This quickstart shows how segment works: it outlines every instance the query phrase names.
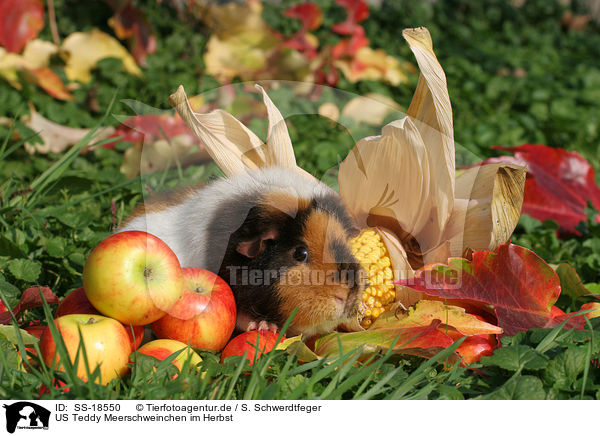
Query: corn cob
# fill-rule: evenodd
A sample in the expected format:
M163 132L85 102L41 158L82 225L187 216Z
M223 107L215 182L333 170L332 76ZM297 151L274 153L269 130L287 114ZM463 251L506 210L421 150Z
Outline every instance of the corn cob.
M395 287L393 283L393 273L391 261L388 251L380 235L375 229L369 228L362 230L361 234L350 241L351 249L354 255L361 264L367 273L369 283L367 288L362 295L362 300L364 309L360 323L363 328L367 328L395 301L396 293Z

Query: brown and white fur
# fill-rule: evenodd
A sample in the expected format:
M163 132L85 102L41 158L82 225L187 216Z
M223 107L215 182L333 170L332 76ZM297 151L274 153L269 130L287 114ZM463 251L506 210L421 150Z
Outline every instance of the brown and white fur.
M178 257L182 267L201 267L217 273L229 283L234 293L238 310L237 327L241 329L276 327L280 328L293 311L298 308L287 333L310 336L331 331L342 322L355 315L362 288L359 264L351 253L348 240L359 232L337 193L323 183L288 169L273 167L219 179L200 188L189 188L169 194L161 194L139 206L117 231L141 230L155 235L168 244Z

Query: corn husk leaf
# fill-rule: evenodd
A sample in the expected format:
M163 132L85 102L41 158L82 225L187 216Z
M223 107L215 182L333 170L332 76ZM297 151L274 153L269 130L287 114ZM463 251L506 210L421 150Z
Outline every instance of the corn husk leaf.
M418 131L410 119L406 117L386 125L382 131L382 135L364 138L358 142L340 166L339 177L340 195L360 227L367 227L379 223L373 221L372 217L389 220L387 227L397 223L400 229L392 229L399 233L404 232L416 235L422 230L428 214L433 205L429 192L429 178L430 170L425 148ZM424 206L418 207L420 201ZM416 207L406 207L410 204Z
M318 339L315 344L315 353L320 356L332 356L347 353L360 347L362 354L370 354L378 352L384 352L390 349L396 352L424 357L430 357L442 349L452 345L453 340L438 329L441 322L437 319L427 326L404 328L387 328L371 329L364 331L345 333L334 332Z
M249 169L257 169L265 164L266 159L264 151L265 145L259 138L242 123L226 111L216 110L206 114L197 114L193 112L183 87L181 85L176 92L170 96L169 101L195 135L199 138L211 157L227 176L232 176L243 172Z
M433 192L437 209L437 222L441 225L447 221L452 210L454 197L455 157L452 111L447 86L445 74L434 53L432 40L428 30L424 27L412 29L404 29L403 34L417 60L420 71L419 82L406 115L416 120L415 123L421 134L423 142L427 145L431 167L431 176L436 183Z
M441 242L443 231L453 209L454 195L454 148L451 110L444 73L433 52L431 39L428 31L423 28L405 30L403 34L414 53L421 71L419 83L408 111L408 116L384 126L381 136L369 137L359 141L340 167L339 179L340 195L353 214L359 226L376 226L385 227L393 231L404 245L417 256L437 247Z
M440 320L443 325L452 327L464 335L493 334L499 334L503 333L502 328L478 319L474 315L466 313L464 308L445 304L441 301L427 300L421 300L406 313L391 312L386 312L377 319L370 328L376 329L383 328L403 328L429 326L433 320Z
M169 101L192 131L200 140L212 158L228 177L249 170L274 166L280 166L294 169L308 177L313 177L296 165L294 153L286 124L280 112L272 102L263 88L257 85L257 87L262 93L269 121L268 136L266 144L242 123L226 111L216 110L206 114L199 114L193 112L182 86L170 97Z
M359 348L360 355L367 355L391 350L400 354L414 355L427 358L433 356L442 349L452 345L453 340L439 329L442 322L438 319L432 319L428 324L407 326L393 326L385 327L375 330L345 333L335 332L322 337L315 341L313 350L302 341L302 336L296 336L282 341L275 349L284 350L290 354L295 354L300 362L310 362L349 353Z
M293 148L287 127L284 119L280 112L271 100L264 89L259 85L255 86L262 94L267 111L269 124L268 129L266 155L266 166L280 166L288 168L296 168L296 161Z
M450 243L451 256L462 256L467 251L494 250L499 246L507 242L515 228L520 216L523 199L526 171L526 167L516 165L500 163L494 163L471 168L463 172L456 179L456 194L455 209L446 229L445 237Z

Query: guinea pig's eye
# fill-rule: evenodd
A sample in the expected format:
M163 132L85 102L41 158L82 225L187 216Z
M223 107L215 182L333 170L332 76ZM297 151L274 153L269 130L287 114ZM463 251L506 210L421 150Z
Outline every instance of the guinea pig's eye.
M307 248L302 246L298 246L295 250L293 254L294 259L300 262L307 262L309 257L309 254Z

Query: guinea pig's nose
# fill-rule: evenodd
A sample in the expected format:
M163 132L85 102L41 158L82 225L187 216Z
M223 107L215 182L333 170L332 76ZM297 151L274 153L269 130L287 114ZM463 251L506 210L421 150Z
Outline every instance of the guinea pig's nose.
M366 275L363 269L359 263L355 262L350 262L346 263L342 263L338 264L338 270L340 278L340 282L345 284L353 291L359 292L358 291L365 288L367 284Z

